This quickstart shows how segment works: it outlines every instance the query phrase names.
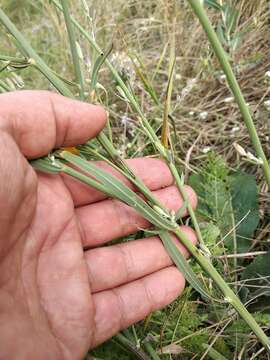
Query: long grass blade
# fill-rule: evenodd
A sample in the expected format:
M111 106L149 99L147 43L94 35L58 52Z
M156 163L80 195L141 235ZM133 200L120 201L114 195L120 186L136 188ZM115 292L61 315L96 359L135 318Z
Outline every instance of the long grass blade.
M0 23L2 23L11 35L16 39L18 43L20 43L28 57L28 60L32 58L32 62L37 68L53 85L61 94L71 97L73 96L69 89L63 83L51 70L47 65L36 52L25 38L17 28L10 20L0 7Z
M185 278L188 282L197 292L201 294L203 298L214 300L213 299L206 291L194 272L189 264L175 244L169 233L166 231L161 231L160 230L159 235L163 243L165 248L173 261L179 270L181 271Z
M80 97L82 99L84 99L84 81L78 52L78 48L76 43L76 39L74 29L73 22L72 24L71 18L68 0L60 0L62 5L66 26L69 38L70 46L75 73L77 84L78 82Z
M113 44L111 44L111 45L105 52L100 54L97 59L93 67L92 74L91 74L90 93L95 90L97 83L98 77L98 73L100 69L111 52L113 48Z
M170 230L174 229L172 222L164 217L163 214L159 214L142 199L142 198L113 176L107 172L99 168L92 163L85 160L77 156L65 151L60 152L60 157L64 159L79 168L83 172L88 174L93 177L104 186L109 188L111 193L115 197L123 202L128 205L132 207L142 215L146 219L151 223L157 227Z

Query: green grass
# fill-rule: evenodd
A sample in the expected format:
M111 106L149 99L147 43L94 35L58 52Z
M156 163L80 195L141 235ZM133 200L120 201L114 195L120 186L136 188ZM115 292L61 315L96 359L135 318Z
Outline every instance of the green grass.
M257 296L252 287L246 286L244 275L253 259L248 253L269 251L269 196L260 166L235 152L233 142L239 143L246 151L254 152L235 103L228 100L230 96L218 64L198 22L194 17L186 1L177 2L161 0L134 1L113 0L111 1L93 1L90 11L93 21L89 22L79 1L72 1L74 16L90 30L94 28L99 43L105 50L113 43L114 63L126 81L130 83L150 123L160 136L163 117L163 105L165 101L170 57L171 31L175 30L175 48L176 58L174 84L171 99L171 132L180 167L199 193L200 203L197 214L204 230L203 235L214 256L213 264L240 293L242 301L250 301ZM163 349L164 353L159 355L163 359L218 359L215 352L204 352L210 349L209 344L229 360L241 355L241 359L270 359L265 352L255 355L261 347L250 333L249 328L222 304L208 303L188 286L183 295L171 305L130 329L124 335L135 344L135 334L142 344L146 339L157 352ZM264 74L270 69L268 40L270 33L267 16L270 10L266 0L262 0L255 3L224 1L233 11L221 13L213 8L209 8L209 14L230 57L243 92L249 103L266 155L270 157L269 136L270 132L269 111L264 103L269 97L269 78ZM73 68L63 19L47 1L11 1L5 0L2 6L50 67L68 81L74 81ZM123 156L130 157L154 154L154 149L140 129L140 125L132 110L119 98L123 95L116 92L114 80L104 66L97 80L107 91L99 90L96 96L109 110L113 136ZM137 359L131 350L118 343L120 339L113 339L90 353L95 359ZM15 72L23 79L25 88L50 89L49 83L31 67ZM268 311L269 294L262 293L253 307L258 321L266 330L270 328ZM90 84L89 64L94 64L95 56L81 39L80 44L85 59L84 72L85 84ZM20 56L1 27L0 54ZM17 88L17 81L12 72L7 70L0 73L0 80L7 81L7 86ZM192 265L208 289L216 295L211 282L192 260ZM236 211L242 196L252 212L245 218ZM236 260L225 255L245 250L247 256ZM233 244L234 238L238 238L244 249L234 248ZM240 222L244 222L244 233L234 227ZM238 188L234 182L235 176L239 176L238 181L246 186ZM267 270L264 271L262 285L267 286ZM256 267L248 273L251 278L257 276ZM138 66L135 71L128 54ZM249 189L248 194L243 193L244 188ZM172 26L175 18L176 26ZM135 60L135 53L139 60Z

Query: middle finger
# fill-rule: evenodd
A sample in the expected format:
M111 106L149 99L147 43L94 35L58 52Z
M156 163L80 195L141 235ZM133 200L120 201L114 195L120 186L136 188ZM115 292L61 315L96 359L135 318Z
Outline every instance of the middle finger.
M82 234L83 247L90 247L100 245L120 237L126 236L136 232L143 228L148 228L152 225L132 208L115 199L108 199L103 201L78 208L75 210ZM168 209L176 211L182 206L183 200L178 190L175 186L169 186L169 187L152 192L162 204ZM186 194L193 208L196 208L197 199L195 193L190 186L186 186L185 189Z

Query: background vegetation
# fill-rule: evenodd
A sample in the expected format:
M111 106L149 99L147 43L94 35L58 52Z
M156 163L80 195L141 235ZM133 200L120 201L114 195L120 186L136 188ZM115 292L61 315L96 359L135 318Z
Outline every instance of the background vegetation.
M170 113L171 132L179 165L185 173L185 178L198 192L200 201L197 213L203 229L204 238L213 255L213 263L240 295L242 300L254 314L257 320L269 334L270 322L269 260L270 228L269 193L260 166L260 159L256 158L238 109L232 97L218 63L199 24L186 1L163 0L129 1L119 0L71 1L72 13L94 35L103 50L113 47L110 58L125 80L130 84L151 124L159 135L162 124L169 76L171 52L175 52L176 57ZM183 295L169 307L155 313L143 322L126 330L123 334L128 343L119 336L89 354L89 358L102 359L118 359L155 358L151 353L155 351L161 359L222 359L219 354L228 359L265 359L269 358L243 321L239 319L222 304L207 303L188 286ZM269 138L270 134L270 42L270 3L266 0L251 1L207 0L208 13L229 56L238 80L248 103L267 157L270 158ZM2 7L50 66L65 79L74 81L73 69L64 21L49 0L2 0ZM102 67L98 81L98 99L108 108L114 141L124 157L154 156L153 148L140 129L138 121L128 105L121 99L123 95L115 86L114 80L106 68ZM0 91L24 88L46 89L50 87L49 83L31 66L15 70L6 67L2 60L0 76ZM95 61L95 56L85 42L79 41L86 83L90 84L91 67ZM20 56L4 30L0 28L0 55ZM210 290L212 282L198 271L199 275ZM141 345L148 356L136 353ZM90 11L88 16L83 3L90 5ZM87 101L93 100L93 94L87 93Z

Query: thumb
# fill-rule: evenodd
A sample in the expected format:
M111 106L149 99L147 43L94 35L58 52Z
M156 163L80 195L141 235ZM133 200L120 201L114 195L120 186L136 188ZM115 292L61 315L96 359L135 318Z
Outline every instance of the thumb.
M22 91L18 92L13 92L0 95L0 130L6 131L13 137L23 155L28 158L36 158L45 155L55 148L63 146L73 146L84 143L90 138L95 137L102 129L105 125L106 121L106 113L101 107L66 98L57 94L45 91Z

